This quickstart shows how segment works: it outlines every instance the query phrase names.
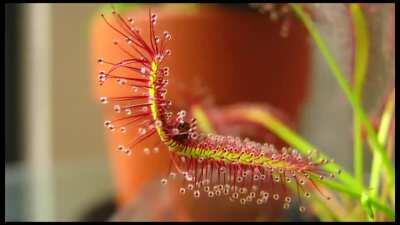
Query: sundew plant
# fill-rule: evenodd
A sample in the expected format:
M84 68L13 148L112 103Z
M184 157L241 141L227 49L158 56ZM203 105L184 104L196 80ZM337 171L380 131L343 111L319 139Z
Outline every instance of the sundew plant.
M277 205L283 210L296 209L300 216L309 210L322 221L381 221L394 220L395 215L394 204L395 191L394 184L395 174L393 156L394 122L394 86L384 100L377 125L373 123L362 103L363 86L369 62L370 35L366 18L366 11L370 10L370 6L355 4L345 4L346 9L351 20L353 47L352 75L345 74L336 61L315 24L315 11L319 8L311 4L251 4L251 7L276 20L283 20L281 31L283 37L290 35L290 20L300 20L307 30L311 40L318 48L330 70L329 77L333 75L353 110L354 171L348 171L334 161L335 156L327 156L324 151L305 139L269 110L259 104L247 105L238 103L235 108L220 113L223 119L219 123L227 122L228 118L263 127L258 133L269 131L287 143L285 147L279 148L268 142L257 142L249 138L219 134L215 121L207 116L213 112L217 113L217 106L197 104L187 109L175 110L172 101L168 99L167 88L172 74L165 58L172 57L174 49L169 49L168 42L174 37L170 32L157 30L157 23L162 22L162 18L148 9L148 35L144 35L135 25L135 18L125 18L120 12L126 5L118 5L109 13L100 14L110 31L115 33L114 47L119 49L124 57L119 61L113 61L100 57L97 62L104 65L98 76L98 85L102 86L109 82L117 82L120 86L131 90L130 94L122 96L101 96L100 103L111 106L115 116L105 121L104 125L109 131L121 135L129 132L132 137L131 141L117 145L114 149L129 157L135 157L138 151L143 151L147 154L160 151L164 145L168 152L171 166L165 177L160 180L160 185L167 185L171 182L181 182L180 188L175 191L182 195L191 195L194 200L204 195L210 198L220 198L228 204L251 205L263 207L267 204ZM373 156L370 168L369 183L364 182L364 146L371 150ZM145 149L137 149L137 145L143 142L149 143ZM139 129L129 129L134 124L139 125ZM344 209L352 209L352 213L343 213ZM373 10L382 10L377 5Z

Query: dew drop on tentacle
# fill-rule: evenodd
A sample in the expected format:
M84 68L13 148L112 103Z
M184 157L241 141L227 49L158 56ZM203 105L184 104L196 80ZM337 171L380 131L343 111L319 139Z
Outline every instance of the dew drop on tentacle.
M190 182L193 180L193 176L189 174L186 174L185 179Z
M239 188L239 192L240 194L244 194L247 193L247 188Z
M118 145L117 148L118 151L123 151L125 147L122 145Z
M170 172L169 176L173 179L175 179L177 175L175 172Z
M113 108L114 112L119 113L121 112L121 106L119 105L114 105Z
M157 54L155 57L156 61L161 62L163 58L164 57L160 54Z
M259 175L256 174L253 176L253 180L256 181L259 179Z
M130 156L132 153L132 152L129 148L125 148L123 151L126 155Z
M156 36L155 37L154 39L157 44L160 43L161 40L160 37Z
M151 15L151 20L156 20L157 18L157 14L153 13Z
M104 126L108 128L111 124L111 121L107 120L104 122Z
M171 38L172 38L170 33L168 31L164 31L163 34L164 34L164 38L167 40L171 40Z
M142 112L148 112L149 108L147 106L143 106L141 109Z
M157 128L161 128L162 126L162 121L160 120L156 120L154 123L155 127Z
M131 29L132 31L138 34L142 33L141 32L139 28L135 27Z
M114 130L115 132L115 126L111 124L108 126L108 129L113 132Z
M139 89L138 87L133 87L131 88L132 92L137 93Z
M252 200L251 196L248 196L245 198L247 202L252 202Z
M290 205L290 203L286 202L283 204L283 208L285 209L289 209Z
M200 196L200 192L201 191L197 190L193 192L193 194L195 198L199 198Z
M198 134L197 132L191 132L190 135L190 139L195 140L197 139L199 135Z
M240 194L236 192L232 194L232 196L234 199L238 199L239 195Z
M106 79L106 75L104 71L100 71L98 77L99 81L100 81L104 82Z
M108 98L103 96L104 97L100 97L100 100L101 104L107 104L108 102Z
M117 79L117 83L122 86L122 85L126 85L127 84L127 80L125 79Z
M145 67L141 67L140 71L142 74L146 74L147 70Z
M180 194L183 195L186 193L186 189L184 188L180 188L179 191Z
M162 71L162 72L164 76L168 76L170 71L169 67L164 67Z
M223 194L226 196L227 195L229 195L229 188L223 190Z
M175 128L174 128L170 131L172 131L172 135L178 135L179 133L179 129Z
M142 127L138 128L138 134L141 135L147 134L146 133L146 129Z
M161 178L161 183L162 185L166 185L168 181L167 179L163 178L162 180Z
M126 115L131 115L132 114L132 110L130 109L126 109L124 110Z

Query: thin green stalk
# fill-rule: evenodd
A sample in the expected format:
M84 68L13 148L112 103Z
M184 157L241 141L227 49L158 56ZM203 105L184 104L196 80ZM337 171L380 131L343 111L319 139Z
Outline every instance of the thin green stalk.
M369 48L368 31L365 19L363 14L358 4L350 4L350 13L353 25L354 30L355 50L355 61L353 74L354 82L354 87L353 87L355 99L362 106L362 89L364 82L368 64L368 52ZM353 120L354 152L354 166L355 176L357 180L360 184L363 184L363 149L361 119L358 112L355 110L353 110L353 114L354 122Z
M370 122L368 117L359 103L355 98L349 84L345 78L345 76L339 67L336 62L319 33L317 29L308 14L304 12L301 6L295 3L291 3L292 8L301 20L311 35L316 44L320 50L328 65L333 74L351 105L354 111L358 112L362 122L365 127L367 131L367 135L368 139L371 143L374 154L378 154L381 156L384 167L387 171L389 180L393 181L395 173L394 168L391 162L385 153L386 151L382 145L378 142L377 136Z
M375 215L374 211L370 203L369 198L369 193L367 192L363 192L365 193L362 193L360 201L362 206L365 210L367 214L368 220L369 221L374 221Z
M395 96L392 92L388 99L384 109L383 114L381 118L380 124L378 132L378 138L381 144L385 144L387 140L389 128L390 128L390 123L393 115L394 109L394 100ZM381 159L380 155L375 154L373 157L370 180L369 188L371 189L371 195L373 196L377 196L379 187L380 176L382 171L381 170L382 159Z
M363 184L363 174L364 176L363 167L363 160L364 156L363 152L362 133L361 122L360 118L356 115L358 115L357 112L353 111L354 118L353 119L353 134L354 140L353 147L354 161L353 159L354 174L357 181L361 184Z

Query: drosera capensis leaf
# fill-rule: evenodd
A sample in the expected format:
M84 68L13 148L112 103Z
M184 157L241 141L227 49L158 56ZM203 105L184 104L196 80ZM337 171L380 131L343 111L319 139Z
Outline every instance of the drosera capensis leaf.
M164 65L164 59L171 56L171 50L167 48L167 42L173 38L167 30L160 35L156 30L158 16L149 10L150 24L149 28L150 38L146 40L132 22L131 18L124 19L117 11L113 10L113 19L107 19L105 15L101 15L105 23L122 39L114 41L115 46L121 50L125 58L117 62L113 62L100 58L97 62L106 66L105 70L99 72L98 85L104 85L108 82L115 81L123 88L130 88L133 94L122 96L105 96L100 98L100 102L107 105L111 103L116 115L116 119L105 121L104 125L112 132L129 132L129 126L133 124L140 124L137 135L131 142L117 146L116 149L130 156L137 154L136 145L151 138L158 138L162 144L168 147L171 162L173 166L168 176L161 180L161 185L166 185L172 176L176 179L181 179L183 183L178 193L186 194L191 191L195 199L205 193L209 198L222 197L231 202L238 202L242 205L254 204L261 205L274 201L282 205L282 209L287 209L291 206L294 196L288 189L288 185L296 185L298 199L311 196L309 190L319 190L317 184L319 180L327 180L334 179L340 171L324 170L331 162L325 158L319 158L315 161L314 152L302 153L294 149L288 148L277 149L273 145L266 143L258 143L245 138L202 133L198 131L198 121L193 118L188 119L186 111L182 110L175 113L171 110L172 103L166 97L166 89L170 75L169 68ZM306 212L306 207L301 204L297 210L301 213ZM320 192L321 196L329 198Z

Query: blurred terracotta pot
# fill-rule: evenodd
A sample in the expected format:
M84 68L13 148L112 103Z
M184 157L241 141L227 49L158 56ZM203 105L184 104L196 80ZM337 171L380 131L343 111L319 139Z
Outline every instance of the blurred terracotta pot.
M225 105L242 101L251 102L265 102L279 109L296 123L299 111L306 94L308 86L310 67L310 49L308 45L306 31L298 21L292 21L289 37L284 38L280 36L281 22L270 21L267 17L245 7L227 7L219 5L201 5L197 6L173 4L163 5L152 6L152 11L158 14L158 22L155 29L160 33L167 29L172 35L172 39L168 44L168 48L172 50L172 54L166 63L171 68L171 74L168 89L168 97L177 105L184 106L186 98L181 92L182 87L189 91L193 86L193 79L197 78L203 82L214 97L216 105ZM113 176L115 180L118 203L122 206L136 198L138 193L147 182L166 174L169 162L167 151L161 150L159 155L150 157L144 155L142 150L149 143L143 143L136 147L137 152L134 157L128 157L116 151L115 147L121 143L126 143L136 135L137 127L133 127L128 135L116 135L107 133L108 137L110 159L113 169ZM116 62L126 56L113 44L113 40L122 38L98 16L92 24L91 47L91 55L93 84L97 84L98 72L104 68L96 63L99 57ZM145 37L148 37L148 30L149 20L147 7L140 7L122 13L126 18L130 17L134 18L136 26L140 28ZM129 93L129 89L123 89L116 84L110 83L103 87L94 87L96 100L101 96L119 96ZM108 108L105 112L105 118L110 119L114 113Z

